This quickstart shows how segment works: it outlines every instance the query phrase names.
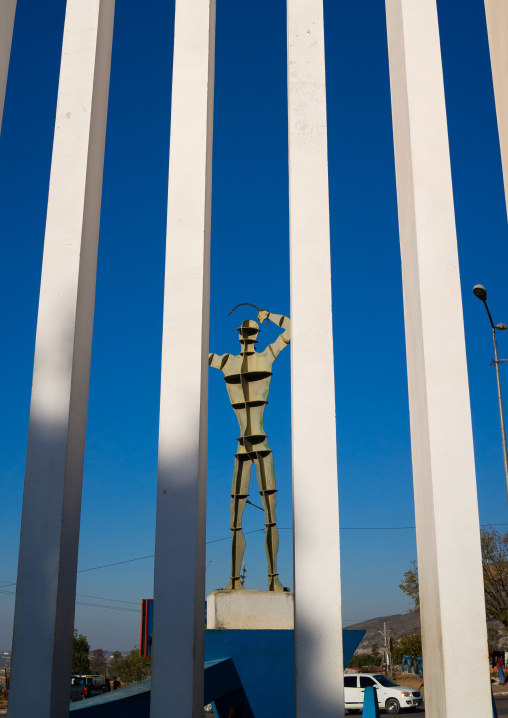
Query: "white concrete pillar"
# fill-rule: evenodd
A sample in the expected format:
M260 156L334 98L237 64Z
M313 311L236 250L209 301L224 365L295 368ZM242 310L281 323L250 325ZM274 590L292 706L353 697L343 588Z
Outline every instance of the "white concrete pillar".
M68 0L65 22L41 282L28 439L14 626L12 674L9 708L9 718L62 718L69 713L69 692L82 483L95 291L95 284L114 10L114 0Z
M455 222L436 0L386 0L386 8L404 303L416 525L421 606L426 712L433 718L463 718L467 716L487 716L492 713L489 676L478 510ZM467 681L460 668L467 659Z
M288 54L289 160L291 304L292 337L291 345L295 614L296 711L298 718L336 718L344 715L339 530L332 316L327 149L326 99L323 12L323 0L287 0Z
M213 95L215 27L215 0L177 0L175 18L165 286L164 306L155 555L153 661L151 707L151 718L166 718L169 709L176 716L201 716L203 708L206 501L206 476L209 307L209 269L212 162Z
M11 50L12 39L17 0L1 0L0 5L0 133L1 131L4 103Z
M491 63L498 126L507 210L508 210L508 2L504 0L485 0L485 7Z

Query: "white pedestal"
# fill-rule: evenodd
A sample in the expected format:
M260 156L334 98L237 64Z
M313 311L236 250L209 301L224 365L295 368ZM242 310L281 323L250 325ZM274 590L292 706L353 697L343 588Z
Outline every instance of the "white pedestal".
M294 594L290 592L277 592L233 589L235 590L216 590L207 596L207 629L283 629L290 630L294 629Z

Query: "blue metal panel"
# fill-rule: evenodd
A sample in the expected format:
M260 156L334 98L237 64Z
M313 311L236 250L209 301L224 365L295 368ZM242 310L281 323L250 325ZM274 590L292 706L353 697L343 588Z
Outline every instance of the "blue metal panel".
M235 706L241 707L243 714L243 718L254 718L251 708L233 661L228 659L205 662L204 699L205 704L212 703L216 718L227 718L230 709Z
M139 683L74 703L70 704L70 713L81 711L79 718L149 718L151 680Z
M294 675L294 632L290 630L206 630L205 635L205 659L209 660L230 657L234 663L253 713L256 718L276 718L295 716L294 694L295 690ZM365 630L343 630L344 665L348 664L365 634ZM217 713L221 718L223 713Z
M294 716L295 711L294 696L294 639L292 630L206 630L205 635L205 660L230 657L234 663L254 716L258 718L277 718ZM224 714L218 711L219 718Z

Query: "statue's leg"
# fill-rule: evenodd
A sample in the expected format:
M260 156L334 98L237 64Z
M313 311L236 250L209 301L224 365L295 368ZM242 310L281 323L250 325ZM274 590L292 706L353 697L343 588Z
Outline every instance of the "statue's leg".
M242 517L248 495L252 462L247 456L245 458L236 456L231 495L230 526L232 533L232 556L231 577L226 589L242 589L240 578L241 568L245 547L245 540L242 529Z
M267 557L268 573L268 591L283 591L284 589L278 577L276 562L277 558L279 539L278 531L276 525L276 492L273 456L271 452L266 454L261 452L257 454L256 467L257 479L262 502L265 513L266 536L265 547Z

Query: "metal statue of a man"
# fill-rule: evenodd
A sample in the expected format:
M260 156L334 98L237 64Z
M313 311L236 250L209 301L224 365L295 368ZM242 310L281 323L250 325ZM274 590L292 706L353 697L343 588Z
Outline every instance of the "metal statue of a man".
M256 475L265 516L266 534L265 546L268 566L268 591L284 591L283 587L278 578L276 563L279 539L276 523L276 488L273 457L263 425L263 417L269 391L273 362L290 341L290 318L272 313L261 309L257 316L258 321L270 320L285 331L261 353L255 351L259 329L258 324L252 320L245 320L238 329L241 352L237 355L228 354L220 355L209 353L209 365L223 372L230 401L240 425L240 434L235 461L231 497L232 564L230 581L226 589L242 589L240 574L245 545L245 540L242 530L242 516L248 496L252 463L256 465Z

